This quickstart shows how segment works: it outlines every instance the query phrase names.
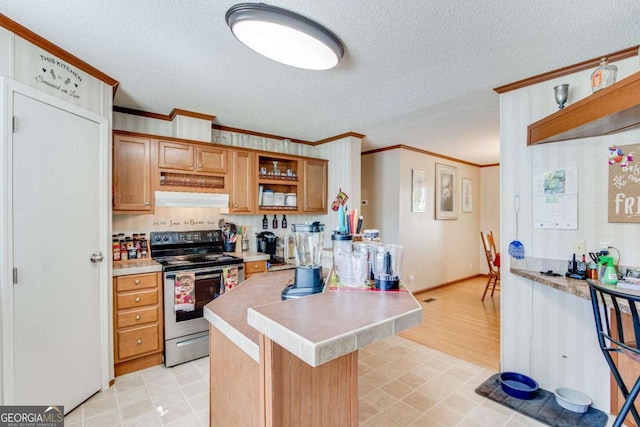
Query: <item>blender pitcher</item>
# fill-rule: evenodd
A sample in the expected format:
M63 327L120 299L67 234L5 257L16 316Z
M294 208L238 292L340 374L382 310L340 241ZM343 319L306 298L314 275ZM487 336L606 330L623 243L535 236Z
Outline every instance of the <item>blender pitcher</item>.
M288 286L283 290L282 295L283 299L295 298L323 291L322 268L322 255L324 240L324 225L318 222L314 222L309 224L294 224L290 227L292 231L286 241L294 240L292 246L294 251L296 268L295 270L294 283Z
M375 287L380 290L395 290L399 289L400 278L402 266L403 246L392 244L377 246L375 254L373 258L373 264Z

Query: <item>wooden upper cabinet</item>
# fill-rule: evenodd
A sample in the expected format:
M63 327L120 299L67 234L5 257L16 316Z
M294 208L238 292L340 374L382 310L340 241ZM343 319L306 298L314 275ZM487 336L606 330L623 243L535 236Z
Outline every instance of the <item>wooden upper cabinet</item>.
M327 212L328 164L327 160L313 159L305 159L303 169L303 182L304 188L303 193L304 201L302 208L304 212Z
M153 202L151 180L151 140L146 138L114 134L113 143L113 213L153 213Z
M160 140L158 143L158 168L165 170L172 170L205 173L221 173L223 174L227 172L227 150L216 146L204 146L186 143L173 142Z
M188 144L165 141L160 140L158 143L158 167L162 169L167 169L187 171L194 171L194 145Z
M216 147L196 146L196 172L217 173L227 173L227 150L222 148Z
M640 71L620 81L591 95L528 126L528 145L599 136L626 130L640 125Z
M246 151L231 151L231 170L230 212L235 213L252 213L255 205L254 200L254 185L256 172L255 165L254 154Z

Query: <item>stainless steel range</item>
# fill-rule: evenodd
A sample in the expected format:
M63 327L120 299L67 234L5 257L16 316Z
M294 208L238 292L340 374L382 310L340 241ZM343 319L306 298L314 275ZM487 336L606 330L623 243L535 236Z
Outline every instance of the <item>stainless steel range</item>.
M172 232L154 232L150 234L152 259L163 264L165 364L168 367L209 355L209 342L208 323L203 317L203 309L205 305L225 292L225 279L222 273L237 273L237 283L244 281L243 259L223 253L223 236L221 230L208 230L204 231Z

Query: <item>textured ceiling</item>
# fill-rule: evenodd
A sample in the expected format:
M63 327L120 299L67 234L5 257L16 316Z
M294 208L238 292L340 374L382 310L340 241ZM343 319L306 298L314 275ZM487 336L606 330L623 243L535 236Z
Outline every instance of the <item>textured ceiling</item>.
M223 16L235 1L85 0L1 0L0 12L120 81L115 105L166 114L175 108L215 115L218 124L311 141L315 141L350 131L366 134L362 151L400 143L479 164L499 162L499 105L495 87L636 45L640 42L640 3L636 0L478 0L369 0L273 0L269 4L286 8L311 18L333 31L345 43L345 57L336 68L326 71L309 71L288 67L259 56L239 43L228 30Z

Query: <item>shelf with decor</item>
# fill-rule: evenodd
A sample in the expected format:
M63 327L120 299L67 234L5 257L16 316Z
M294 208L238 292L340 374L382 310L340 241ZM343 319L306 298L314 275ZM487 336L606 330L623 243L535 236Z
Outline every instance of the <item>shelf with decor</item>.
M258 186L258 213L285 212L299 212L298 204L299 198L301 163L300 159L285 155L261 154L257 156Z
M527 144L530 145L599 136L620 132L640 125L640 72L636 72L630 76L619 81L614 84L595 93L528 126L528 137Z
M156 189L160 190L175 191L180 190L184 191L187 186L188 191L199 192L205 192L226 191L226 175L200 175L184 173L179 173L164 171L159 171L159 178Z

